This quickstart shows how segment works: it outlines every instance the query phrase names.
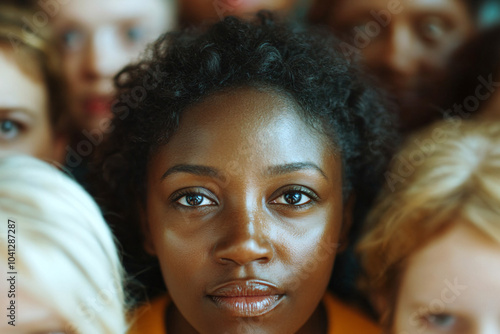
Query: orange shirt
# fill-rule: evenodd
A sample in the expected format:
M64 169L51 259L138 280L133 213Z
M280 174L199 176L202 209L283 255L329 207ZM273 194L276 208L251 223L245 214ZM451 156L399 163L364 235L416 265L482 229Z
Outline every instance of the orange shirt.
M366 318L356 310L343 304L328 293L323 297L323 302L328 318L328 334L381 334L381 329ZM166 330L164 317L170 300L166 295L155 300L151 303L138 309L136 316L135 322L130 330L128 334L167 334Z

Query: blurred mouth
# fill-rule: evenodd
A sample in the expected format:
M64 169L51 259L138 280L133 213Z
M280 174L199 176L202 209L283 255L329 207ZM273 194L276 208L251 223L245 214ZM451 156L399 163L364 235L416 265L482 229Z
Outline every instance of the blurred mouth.
M107 96L94 96L88 98L84 100L84 109L86 114L90 116L102 116L107 115L111 113L111 98Z
M217 308L235 317L255 317L263 315L273 310L283 300L284 292L271 283L258 280L245 280L243 281L236 281L228 282L218 286L209 293L208 296Z

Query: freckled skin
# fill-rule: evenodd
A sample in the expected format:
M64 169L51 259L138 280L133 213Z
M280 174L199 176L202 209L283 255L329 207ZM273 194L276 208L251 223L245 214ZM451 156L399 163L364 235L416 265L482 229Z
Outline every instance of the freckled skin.
M334 152L328 138L315 132L302 121L293 102L277 93L249 88L241 88L228 92L219 93L186 110L177 131L168 143L153 154L148 167L147 184L147 198L144 218L147 239L145 248L158 257L166 285L175 305L168 311L168 333L324 333L326 324L323 310L319 304L326 290L335 258L337 241L342 230L343 210L340 155ZM277 307L262 316L247 318L232 317L220 311L207 296L207 291L221 284L238 279L260 279L273 284L284 291L284 295ZM218 171L218 175L197 175L186 171L174 172L162 178L167 170L181 164L206 166ZM201 195L206 206L188 207L178 203L187 203L188 197L178 190L186 188ZM285 194L301 194L304 204L294 206L285 201ZM308 163L307 167L277 172L274 167L294 163Z

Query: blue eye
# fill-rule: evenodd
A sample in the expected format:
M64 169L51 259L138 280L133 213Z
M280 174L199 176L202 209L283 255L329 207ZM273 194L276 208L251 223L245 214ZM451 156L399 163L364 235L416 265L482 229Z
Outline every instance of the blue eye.
M453 326L455 324L456 320L455 316L443 313L444 314L430 314L425 317L428 323L435 327L445 328L449 328Z
M131 27L126 30L126 36L129 41L135 42L139 41L143 39L144 33L143 29L138 27Z
M61 36L61 40L64 47L68 49L76 49L82 45L83 37L83 33L80 31L75 29L71 29L64 32Z
M17 123L10 120L3 120L1 121L0 122L0 138L6 140L11 140L18 136L20 134L21 130L21 126Z

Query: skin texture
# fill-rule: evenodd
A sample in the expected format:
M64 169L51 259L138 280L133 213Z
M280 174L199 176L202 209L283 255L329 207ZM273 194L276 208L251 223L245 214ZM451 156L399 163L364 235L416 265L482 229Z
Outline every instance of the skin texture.
M0 44L0 73L2 73L2 80L0 80L0 156L5 156L17 153L21 153L31 155L41 159L54 159L54 140L49 115L49 109L48 94L39 69L35 66L21 65L17 60L20 54L16 55L11 47ZM24 59L24 64L30 59Z
M353 38L352 44L362 56L367 67L386 84L390 94L393 95L400 108L401 129L406 130L417 128L427 123L434 117L440 117L439 113L432 106L439 83L444 77L446 63L453 52L474 33L472 19L463 0L420 0L410 1L388 0L337 0L335 5L331 7L327 23L335 30L345 34L348 39Z
M263 9L288 12L291 11L298 1L296 0L275 0L271 1L255 0L182 0L180 3L182 16L191 23L199 23L208 20L219 19L225 16L232 15L239 15L253 13Z
M497 297L500 293L500 284L498 280L500 276L500 245L466 224L460 222L417 252L410 258L407 269L402 280L395 314L394 333L417 333L492 334L500 332L500 301Z
M327 138L314 132L305 124L297 113L297 106L287 98L272 92L248 88L241 88L228 92L218 93L189 108L181 120L179 130L152 157L149 164L147 182L147 197L144 215L146 246L149 252L158 256L166 285L175 304L169 311L167 319L169 333L324 333L326 323L322 307L318 305L325 292L331 274L343 220L343 209L340 155L335 153ZM280 304L264 315L252 317L236 317L217 308L207 295L215 286L232 281L243 281L250 279L259 279L275 285L282 295ZM217 171L209 173L172 167L186 164L209 167ZM199 207L188 207L189 194L200 194L203 201ZM301 195L301 200L294 205L285 201L286 194ZM304 164L295 168L276 167L296 163Z
M62 65L75 105L76 118L79 126L83 129L101 131L105 129L111 116L111 102L113 91L113 85L112 78L120 69L138 57L148 43L154 41L161 33L174 28L176 11L172 1L160 0L74 0L61 5L59 13L54 16L53 23L59 42L62 55Z

